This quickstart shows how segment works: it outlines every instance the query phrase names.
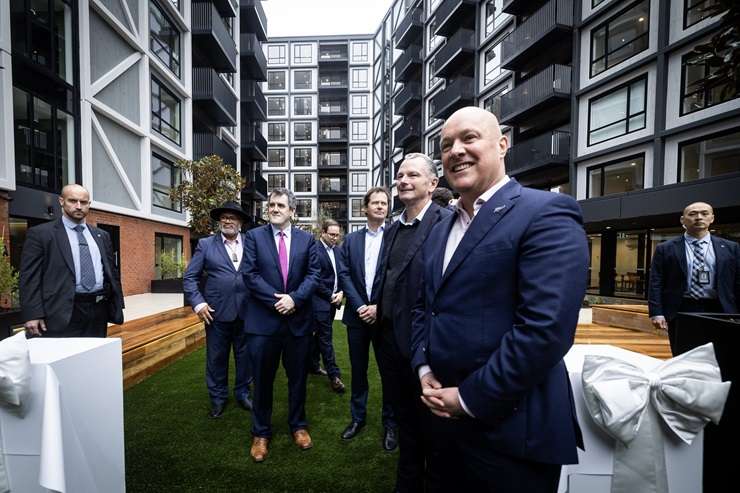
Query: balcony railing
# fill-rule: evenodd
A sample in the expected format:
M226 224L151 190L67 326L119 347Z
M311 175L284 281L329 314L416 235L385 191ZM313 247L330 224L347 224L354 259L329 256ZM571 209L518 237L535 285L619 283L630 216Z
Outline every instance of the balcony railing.
M396 42L395 48L399 49L404 49L412 44L421 45L423 40L423 17L421 8L416 8L408 11L403 19L396 28L394 35Z
M342 169L347 167L347 156L346 152L328 153L321 152L319 156L319 169L327 169L331 170L338 169Z
M193 65L213 67L220 72L236 73L236 45L216 7L211 2L192 2L191 20L193 41Z
M267 40L267 19L262 4L261 0L240 0L239 5L241 12L240 21L243 27L242 28L246 27L246 31L256 34L259 40L263 42Z
M194 133L193 138L193 149L194 159L199 159L205 156L214 155L221 157L226 164L236 168L237 162L236 152L232 146L222 140L212 133Z
M405 118L403 123L394 133L394 144L396 148L405 148L410 142L419 140L421 133L421 122L420 118L409 119L411 118Z
M434 15L436 26L435 34L448 37L458 29L463 28L475 29L475 24L476 10L479 0L444 0L437 9Z
M395 80L399 82L405 82L409 80L420 78L422 70L423 50L419 45L410 45L397 59L394 64L395 74Z
M465 70L465 75L473 75L473 64L475 56L476 42L475 30L464 29L460 29L448 39L446 43L439 50L435 56L434 71L435 77L440 77L447 78L451 75L461 70Z
M339 77L321 76L320 74L319 81L319 89L331 90L334 89L348 89L348 84L346 77Z
M267 61L262 49L261 43L255 34L240 34L240 46L241 68L242 72L248 78L259 81L263 81L267 80Z
M445 119L458 109L472 104L475 96L475 84L474 79L470 77L461 76L450 80L444 90L443 90L432 98L432 104L434 108L433 117L440 119Z
M258 129L256 125L241 125L241 144L243 152L243 163L245 157L250 161L267 161L267 142Z
M348 62L348 53L346 45L338 45L334 46L319 46L319 63L323 63Z
M400 92L395 97L395 109L394 113L400 115L407 115L420 106L422 91L421 84L418 82L407 82Z
M514 175L518 173L527 172L553 164L568 164L570 157L570 133L563 131L552 131L514 145L507 154L506 161L506 169L508 173Z
M506 124L514 124L520 119L544 106L550 101L570 98L571 90L571 67L560 65L551 65L546 69L526 80L509 92L502 95L501 114L501 123Z
M234 3L232 3L232 0L211 0L211 1L217 9L223 18L232 18L236 17L236 13L234 9Z
M209 115L213 122L220 126L235 126L237 121L236 116L238 98L214 69L203 67L198 67L193 69L193 102L203 111Z
M525 64L530 57L528 53L538 47L546 45L556 45L551 37L559 33L568 33L573 27L573 0L550 0L523 23L505 37L502 42L502 67L508 69L516 69L520 63Z
M260 172L252 171L246 176L247 182L244 192L251 198L259 200L267 200L267 182Z
M347 132L346 128L342 128L341 130L337 131L330 131L320 128L319 131L319 142L328 142L326 143L335 142L347 142Z
M266 121L266 99L262 92L258 83L250 80L241 80L241 86L242 120L262 121Z

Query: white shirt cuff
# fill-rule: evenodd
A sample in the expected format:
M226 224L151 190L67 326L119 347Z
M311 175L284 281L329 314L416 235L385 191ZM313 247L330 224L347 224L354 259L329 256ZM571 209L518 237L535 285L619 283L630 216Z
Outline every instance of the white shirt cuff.
M427 374L432 372L431 367L428 365L423 365L418 368L418 376L420 380L421 380L423 376Z
M195 306L193 309L194 312L197 313L201 310L206 306L209 304L206 302L202 302Z

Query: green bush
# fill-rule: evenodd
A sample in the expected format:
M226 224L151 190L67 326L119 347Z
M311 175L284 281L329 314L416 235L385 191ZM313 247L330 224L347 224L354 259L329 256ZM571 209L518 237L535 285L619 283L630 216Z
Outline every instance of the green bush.
M160 254L159 264L160 270L160 275L161 279L172 279L181 278L184 272L186 265L184 261L173 249L169 251L165 251Z
M0 236L0 295L11 298L17 289L18 285L18 272L13 267L10 262L10 257L8 256L5 244L4 237Z

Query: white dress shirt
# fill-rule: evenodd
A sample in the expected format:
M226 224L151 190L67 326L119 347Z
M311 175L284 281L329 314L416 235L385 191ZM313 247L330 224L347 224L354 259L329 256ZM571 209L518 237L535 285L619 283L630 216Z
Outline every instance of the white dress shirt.
M238 270L243 257L243 247L241 243L241 235L237 234L235 240L228 240L221 232L220 238L229 259L230 259L235 270ZM196 314L209 304L206 302L202 302L193 307L193 310ZM232 260L234 252L236 255L237 261Z
M78 294L88 292L81 284L79 241L77 233L74 229L78 224L63 215L62 220L70 244L75 272L75 290ZM104 276L101 253L96 242L93 237L90 229L84 221L79 224L84 226L83 235L87 242L89 251L92 259L95 276L95 286L91 292L98 292L103 290L104 280Z
M715 267L716 259L710 233L707 233L703 238L699 239L685 233L684 232L685 250L687 265L687 289L686 294L688 294L692 281L693 265L696 260L693 244L694 241L699 240L702 252L704 253L704 270L707 271L709 278L709 283L701 288L708 299L713 299L717 298Z
M366 226L364 258L365 274L365 284L367 299L370 300L381 250L385 225L381 224L379 228L375 231L371 231L369 224Z
M415 218L408 222L406 218L407 216L407 209L403 210L399 218L400 224L407 226L413 225L416 221L421 222L425 214L431 205L433 200L430 199Z
M271 227L275 243L276 249L279 255L279 250L280 236L278 233L282 231L285 235L284 239L289 263L290 261L290 253L291 239L292 227L289 222L285 229L281 230L278 228L271 224Z
M336 261L335 259L334 248L328 245L322 240L319 240L325 249L330 259L333 268L334 274L334 280L333 295L337 292L338 285L337 272Z

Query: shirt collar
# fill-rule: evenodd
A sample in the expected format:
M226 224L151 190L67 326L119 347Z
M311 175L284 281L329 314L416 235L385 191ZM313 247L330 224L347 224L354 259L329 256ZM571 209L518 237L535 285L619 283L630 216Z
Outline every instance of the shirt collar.
M692 236L687 233L684 233L684 238L687 243L692 244L693 244L693 242L697 240L701 243L705 241L711 242L711 235L712 234L708 233L703 238L699 239Z
M371 230L369 224L366 224L366 234L368 234L372 236L376 236L384 232L385 224L386 223L382 223L376 231Z
M286 228L282 230L285 235L285 237L289 239L291 236L291 229L292 227L289 223ZM273 236L277 236L278 234L281 230L273 225L274 224L271 224L272 232Z
M505 176L482 194L475 200L473 207L473 216L475 216L481 207L499 190L511 180L506 174ZM467 211L465 211L459 199L456 205L456 210L459 212L464 212L467 216Z
M228 240L228 239L222 232L221 234L221 238L223 243L231 243L232 241L238 245L240 244L240 234L237 234L236 238L233 240Z
M76 223L63 214L62 217L62 221L66 228L73 229L79 224L80 224L86 227L87 227L84 218L81 223Z
M402 225L408 226L412 225L417 222L421 222L426 212L431 205L433 201L430 199L416 217L411 222L407 222L406 217L406 209L404 209L399 219Z
M322 239L320 239L320 241L323 246L327 252L332 250L334 248L330 246Z

